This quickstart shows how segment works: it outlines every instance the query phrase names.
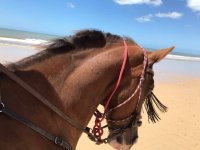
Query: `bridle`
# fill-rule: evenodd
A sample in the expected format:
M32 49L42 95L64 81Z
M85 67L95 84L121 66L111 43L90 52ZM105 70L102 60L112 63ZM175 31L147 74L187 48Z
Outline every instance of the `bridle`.
M142 104L141 100L142 90L145 74L146 68L147 70L148 59L146 51L144 48L141 48L143 52L144 56L143 61L143 68L142 72L140 76L140 80L135 90L131 95L131 96L124 101L120 104L113 108L108 108L109 105L113 96L115 93L121 81L127 59L128 53L128 47L126 42L125 40L123 41L124 45L124 57L119 76L115 87L113 91L107 101L104 108L104 113L102 113L98 110L96 110L95 115L95 124L92 131L96 138L96 142L97 144L106 143L108 142L115 137L123 134L128 128L137 127L141 126L142 122L140 120L141 116L140 115ZM128 103L128 102L132 100L132 99L139 91L139 96L138 96L136 108L134 112L129 116L123 119L119 120L113 120L108 118L108 114L117 109ZM129 122L126 126L122 126L117 128L112 128L110 125L109 127L109 123L115 124L116 123L120 123L122 122ZM110 132L113 134L104 139L101 138L103 134L103 129L105 128L108 127ZM106 118L108 125L101 127L101 122Z
M19 77L3 65L0 62L0 73L4 74L17 83L46 106L74 127L83 132L87 134L90 139L98 144L101 143L106 143L113 137L109 137L105 139L101 139L101 137L103 133L103 127L101 127L101 123L104 118L112 111L122 106L131 100L134 95L139 91L140 92L138 100L136 109L136 113L138 113L139 104L141 97L142 86L144 78L146 66L147 66L147 58L146 51L142 48L144 55L143 66L143 71L140 78L140 81L135 91L129 98L119 105L111 109L108 109L109 104L119 85L125 66L127 60L128 52L128 47L125 41L124 42L123 40L125 49L124 52L124 57L122 66L118 80L114 90L108 100L106 104L104 113L99 113L101 112L97 111L94 113L96 117L95 124L94 128L92 129L88 127L85 128L76 122L71 118L51 103L44 97L38 92L25 82ZM3 99L0 90L0 115L1 113L14 119L18 121L26 126L30 128L55 144L63 148L64 149L71 150L73 149L70 144L61 137L50 133L39 127L27 119L19 115L11 110L3 103ZM142 124L139 120L140 113L136 115L135 116L135 111L131 116L127 117L126 120L133 119L133 120L129 125L125 127L121 127L121 128L117 130L113 130L114 133L115 131L115 137L116 135L117 134L122 134L125 130L131 126L138 126ZM110 120L107 117L107 121L115 122L116 120ZM125 121L123 120L117 120L118 121Z
M132 128L136 128L141 126L142 125L142 121L140 120L141 118L140 114L136 113L133 114L126 118L121 120L113 120L107 119L107 122L110 135L107 138L107 142L109 142L116 137L123 135L128 129ZM123 123L125 122L126 124L122 126L123 125L114 126L113 128L114 123L115 125L117 121L119 123Z

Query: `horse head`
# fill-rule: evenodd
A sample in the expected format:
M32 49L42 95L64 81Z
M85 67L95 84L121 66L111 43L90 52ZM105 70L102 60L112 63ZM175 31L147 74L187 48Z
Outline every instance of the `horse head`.
M152 121L156 122L159 118L156 113L152 112L151 108L151 104L150 100L153 95L155 100L156 98L152 92L154 85L154 81L153 77L154 77L153 65L163 59L174 47L168 48L152 52L147 52L148 62L145 68L144 63L140 63L139 65L135 66L130 65L135 63L131 61L130 55L128 60L129 60L128 66L130 66L130 70L124 73L124 77L118 91L111 104L109 110L107 114L107 120L109 132L109 135L107 140L110 145L114 148L118 150L129 150L133 144L137 142L138 136L138 127L142 125L141 117L141 113L142 105L146 100L146 104L145 106L147 110L149 116ZM144 78L143 83L139 86L141 79L141 75L144 70ZM161 107L165 110L165 106L158 101ZM129 51L132 51L135 47L131 48L130 46ZM134 91L136 93L133 95Z

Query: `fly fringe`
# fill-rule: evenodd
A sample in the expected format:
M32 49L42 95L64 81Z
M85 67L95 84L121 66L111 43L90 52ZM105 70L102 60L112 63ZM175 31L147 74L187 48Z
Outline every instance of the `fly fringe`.
M164 113L165 112L167 112L167 107L159 101L157 97L155 96L153 92L150 93L152 94L149 94L145 100L144 106L146 110L148 115L148 119L152 121L151 122L155 123L160 120L160 118L157 112L156 111L155 106L157 106L157 107L160 111Z

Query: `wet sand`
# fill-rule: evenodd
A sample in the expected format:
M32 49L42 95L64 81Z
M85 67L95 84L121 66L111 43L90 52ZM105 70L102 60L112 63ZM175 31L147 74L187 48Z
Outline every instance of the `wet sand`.
M34 54L38 52L39 51L30 46L23 46L3 44L0 43L0 62L4 63L15 62L23 58Z

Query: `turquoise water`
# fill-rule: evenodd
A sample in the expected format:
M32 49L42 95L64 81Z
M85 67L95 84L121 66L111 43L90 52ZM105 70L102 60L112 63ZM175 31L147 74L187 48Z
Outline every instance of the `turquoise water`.
M60 36L54 35L44 34L42 33L38 33L23 31L16 30L12 29L0 28L0 37L7 37L11 38L24 39L38 39L47 40L54 39L58 37Z

